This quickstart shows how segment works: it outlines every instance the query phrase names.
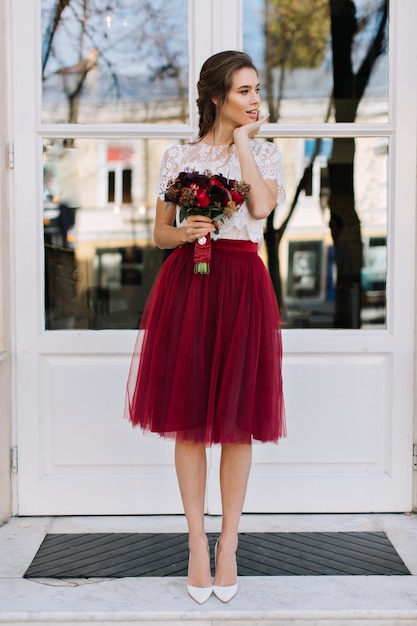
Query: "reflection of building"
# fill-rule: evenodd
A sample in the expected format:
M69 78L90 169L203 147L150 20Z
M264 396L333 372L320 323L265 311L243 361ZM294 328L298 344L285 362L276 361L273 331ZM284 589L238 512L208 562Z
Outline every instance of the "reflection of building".
M99 141L91 139L75 139L69 149L59 141L51 139L45 143L44 152L47 187L45 193L51 194L55 200L55 214L52 222L47 216L49 204L45 204L45 242L74 249L76 268L76 300L68 305L73 311L72 320L75 328L135 327L140 317L144 299L161 261L151 270L148 264L146 271L151 273L143 283L138 281L135 288L131 280L130 292L137 291L136 296L127 296L126 289L122 289L125 264L122 259L132 247L138 248L143 255L153 243L153 227L155 212L155 203L160 157L170 142L153 140L119 141ZM68 235L49 242L49 233L61 223L66 212L71 210L74 216ZM48 315L48 320L55 319L55 323L47 328L68 327L68 321L62 318L62 327L56 317ZM66 206L59 202L60 198L67 198ZM133 310L134 302L138 303L138 310ZM47 306L54 307L50 297ZM63 250L63 259L67 256Z
M336 247L334 243L335 227L331 229L330 216L327 201L329 192L327 170L327 165L332 149L332 142L328 139L321 141L320 149L314 161L311 176L305 189L301 193L294 213L287 227L280 248L280 261L288 320L288 324L328 327L333 324L337 275L335 266L339 266L339 276L352 273L349 264L350 248L344 237L343 228L339 230ZM354 296L362 301L362 325L385 323L385 291L387 216L387 167L388 147L386 139L357 138L356 142L355 165L355 203L361 226L363 252L362 279L362 296ZM282 150L287 191L286 207L278 208L277 228L285 218L305 166L310 162L315 149L315 140L280 139L279 144ZM378 261L379 281L375 277L376 257Z

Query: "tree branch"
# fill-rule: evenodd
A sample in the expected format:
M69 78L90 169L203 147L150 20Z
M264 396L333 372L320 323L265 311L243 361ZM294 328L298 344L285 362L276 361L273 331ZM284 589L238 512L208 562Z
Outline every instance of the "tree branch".
M66 7L70 4L71 0L57 0L52 19L50 21L48 26L45 31L43 39L42 54L42 78L44 78L44 73L47 62L49 58L50 53L54 36L61 19L62 14Z

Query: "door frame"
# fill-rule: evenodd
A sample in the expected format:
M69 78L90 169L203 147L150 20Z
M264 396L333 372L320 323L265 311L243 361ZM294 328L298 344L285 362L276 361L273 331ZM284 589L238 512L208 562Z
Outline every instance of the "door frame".
M392 3L390 19L391 45L390 80L392 122L377 129L374 125L270 125L264 136L296 137L341 136L388 136L391 140L390 174L391 178L389 228L391 241L388 265L388 292L387 329L383 331L311 331L284 331L284 353L288 362L304 363L308 355L370 354L389 355L387 366L393 377L394 395L384 398L392 408L392 419L396 418L394 409L398 401L407 415L402 432L393 440L395 458L404 460L402 488L397 498L392 494L395 511L412 507L412 458L414 399L410 391L415 381L415 295L407 286L416 284L415 237L417 83L410 82L410 75L416 76L415 61L416 41L412 26L417 22L417 7L413 0L405 0L401 3ZM35 106L22 114L18 106L34 97L39 108L41 97L36 68L27 69L27 56L18 52L22 41L35 52L32 61L39 57L39 42L33 37L37 3L26 0L7 0L13 15L26 14L26 20L13 20L12 39L15 43L12 53L12 73L8 83L16 108L14 113L15 174L24 172L28 175L15 184L13 205L17 210L10 215L12 233L10 278L15 315L12 327L17 364L14 370L14 387L25 385L25 392L16 395L15 414L29 414L34 408L30 399L38 397L41 368L38 354L77 354L82 350L95 356L117 351L119 355L131 353L134 333L107 331L99 336L96 331L44 331L42 290L43 270L39 248L42 237L42 224L36 212L19 213L19 208L27 206L27 189L35 189L38 203L41 198L41 164L38 159L41 136L96 137L124 137L175 138L193 137L196 124L196 110L191 106L190 127L145 128L116 125L109 127L63 125L59 127L38 124ZM214 51L232 47L241 48L241 34L238 24L242 14L241 0L229 0L226 6L219 0L203 3L190 1L190 82L193 88L201 62ZM40 493L32 494L32 486L21 477L30 475L38 465L31 443L39 437L35 423L28 426L31 430L22 437L23 421L17 422L20 464L19 483L19 499L25 504L20 508L15 497L14 511L26 514L42 514L37 507L45 504ZM218 469L218 452L212 450L210 460L209 484L214 483L207 508L212 513L219 512L219 495L214 482ZM212 24L215 13L223 15L220 26L202 38L198 24ZM262 468L260 463L258 472L254 472L249 498L252 503ZM27 271L36 266L37 280L27 283ZM33 315L28 315L27 302L37 302ZM406 275L400 276L394 256L407 271ZM384 505L377 500L372 503L374 511ZM271 491L279 491L281 487L271 483ZM190 89L190 102L194 102L194 92ZM314 510L313 500L305 511ZM34 253L34 237L39 244ZM251 510L256 510L256 504L250 504Z

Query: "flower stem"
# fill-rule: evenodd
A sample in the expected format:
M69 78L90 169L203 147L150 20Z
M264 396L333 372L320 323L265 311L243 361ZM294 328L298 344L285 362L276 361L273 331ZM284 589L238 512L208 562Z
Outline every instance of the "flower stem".
M209 274L210 272L210 268L209 263L203 262L199 262L194 264L194 273L199 274Z

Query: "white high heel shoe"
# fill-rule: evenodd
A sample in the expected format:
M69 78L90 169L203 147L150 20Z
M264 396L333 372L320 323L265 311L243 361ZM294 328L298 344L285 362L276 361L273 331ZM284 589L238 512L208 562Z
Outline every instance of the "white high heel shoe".
M238 590L238 583L232 585L226 586L213 585L213 592L219 600L225 603L229 602L236 594ZM217 560L217 554L218 540L215 546L215 564Z
M213 590L213 586L207 587L198 587L187 584L187 590L192 599L196 601L197 603L202 604L206 602L212 594ZM190 562L191 553L189 556L189 560Z

